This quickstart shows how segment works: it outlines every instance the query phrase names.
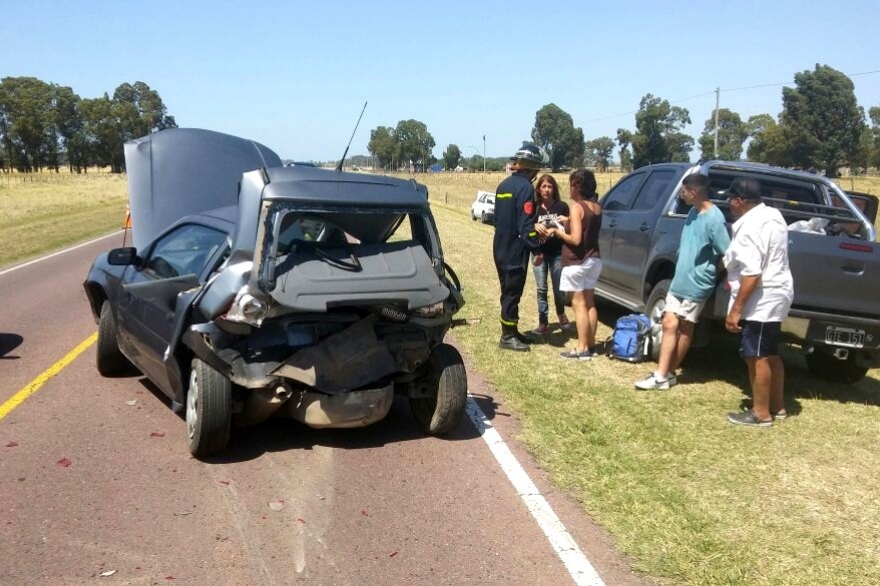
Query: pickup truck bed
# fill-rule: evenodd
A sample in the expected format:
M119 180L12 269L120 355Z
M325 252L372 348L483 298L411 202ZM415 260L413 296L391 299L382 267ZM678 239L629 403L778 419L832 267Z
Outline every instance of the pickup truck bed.
M815 218L824 228L824 233L789 230L789 259L795 285L795 298L788 320L782 325L788 341L803 346L811 372L823 378L850 383L862 378L868 369L880 366L880 250L873 225L877 211L877 197L861 194L845 194L835 183L818 175L748 163L712 161L699 165L668 163L639 168L619 181L600 202L603 207L600 247L604 268L595 294L635 311L643 311L652 318L654 356L659 352L660 322L666 290L673 275L680 237L688 209L679 197L682 177L698 170L709 176L715 203L729 216L724 193L735 177L749 176L761 181L767 204L779 208L790 225ZM727 293L721 284L701 316L702 330L714 319L724 319L727 308ZM695 345L705 337L698 334Z

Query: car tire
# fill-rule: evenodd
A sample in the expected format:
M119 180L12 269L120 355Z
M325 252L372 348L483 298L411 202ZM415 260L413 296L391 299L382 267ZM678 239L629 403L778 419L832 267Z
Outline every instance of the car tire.
M437 436L447 435L457 428L464 414L467 400L467 376L462 357L455 348L447 344L441 344L434 349L431 354L426 375L432 395L428 397L410 397L409 401L412 414L419 427L426 433Z
M472 221L476 221L477 219L477 217L473 210L471 212Z
M112 377L126 374L133 369L131 362L123 355L118 346L116 320L110 305L109 301L104 301L101 308L96 348L96 364L98 372L104 377Z
M487 221L487 216L486 212L482 212L481 215L481 223L485 224L489 223Z
M811 374L823 380L847 384L854 384L866 376L868 369L857 365L855 361L855 355L852 351L844 361L819 350L817 350L805 356L808 368Z
M649 318L651 322L650 347L650 353L651 359L655 362L659 360L660 350L663 332L663 315L665 308L665 301L671 282L669 279L664 279L655 284L645 304L645 313Z
M195 358L192 362L189 387L186 399L186 426L188 446L193 456L202 457L213 455L224 450L229 442L232 413L232 382L201 359Z

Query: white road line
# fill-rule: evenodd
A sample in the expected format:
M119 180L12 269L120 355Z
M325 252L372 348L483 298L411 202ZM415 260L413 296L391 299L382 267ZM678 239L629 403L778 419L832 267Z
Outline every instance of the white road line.
M104 239L119 235L122 231L122 230L103 236L56 252L27 262L2 271L0 271L0 276L31 265L54 257L100 241Z
M467 406L468 415L513 486L544 533L557 555L563 563L577 586L605 586L603 581L536 486L519 463L500 435L488 420L472 396L469 396Z

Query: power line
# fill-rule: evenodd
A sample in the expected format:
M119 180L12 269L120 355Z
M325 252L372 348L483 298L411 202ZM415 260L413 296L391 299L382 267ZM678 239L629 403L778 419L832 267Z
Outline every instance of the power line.
M777 87L791 84L791 81L782 82L756 85L727 89L722 88L720 92L732 92L771 87ZM585 121L584 124L586 124L626 116L635 114L639 112L638 110L602 117ZM715 90L688 97L670 101L670 105L679 103L706 96L716 94ZM870 71L843 75L849 77L853 77L865 75L878 74L880 70Z

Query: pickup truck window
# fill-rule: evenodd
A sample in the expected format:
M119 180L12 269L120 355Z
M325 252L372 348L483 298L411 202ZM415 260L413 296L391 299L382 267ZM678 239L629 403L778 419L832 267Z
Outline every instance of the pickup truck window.
M622 180L602 199L601 204L604 210L612 211L619 210L629 210L639 189L647 174L645 173L637 173L627 177Z
M675 176L676 172L672 170L660 170L653 172L645 182L640 191L632 207L635 210L649 210L654 208L659 201L666 201L666 196L669 192L670 184Z

